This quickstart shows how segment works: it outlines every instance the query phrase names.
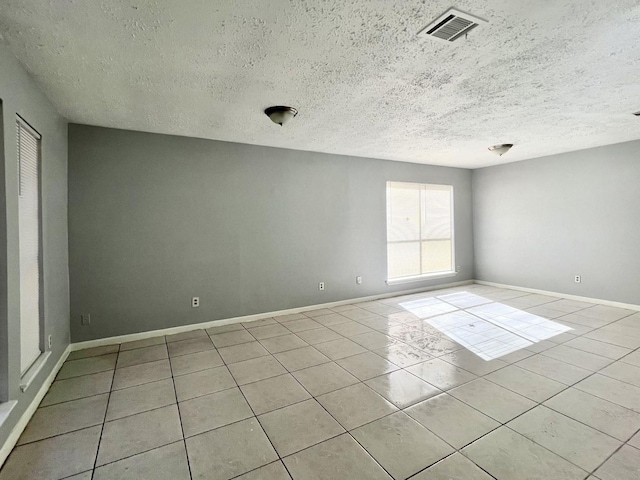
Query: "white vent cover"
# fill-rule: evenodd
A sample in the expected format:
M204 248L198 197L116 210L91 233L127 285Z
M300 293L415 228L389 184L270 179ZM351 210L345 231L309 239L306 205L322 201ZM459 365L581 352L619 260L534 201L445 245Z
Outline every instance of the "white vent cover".
M487 22L481 19L452 8L446 12L428 25L418 33L418 36L433 38L439 41L448 42L452 42L458 39L476 27Z

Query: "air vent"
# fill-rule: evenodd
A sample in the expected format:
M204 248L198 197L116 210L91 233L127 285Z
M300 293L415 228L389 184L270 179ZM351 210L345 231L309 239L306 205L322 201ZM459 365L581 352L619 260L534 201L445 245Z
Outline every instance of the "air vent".
M476 27L487 22L481 19L452 8L451 8L419 32L418 36L428 37L439 41L452 42L458 39Z

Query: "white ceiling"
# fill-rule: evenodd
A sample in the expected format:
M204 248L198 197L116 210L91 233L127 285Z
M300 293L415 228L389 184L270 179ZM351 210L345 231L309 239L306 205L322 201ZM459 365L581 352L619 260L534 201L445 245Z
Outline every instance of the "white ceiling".
M79 0L3 0L0 5L0 32L11 49L33 75L60 112L72 122L272 146L432 164L474 168L640 138L640 119L630 114L640 109L640 3L636 0L394 0L182 0L178 1L120 0L87 1ZM487 19L489 23L450 45L415 36L418 30L452 6ZM283 128L271 123L262 111L275 103L298 107L300 115ZM501 159L486 151L489 144L516 143L515 147Z

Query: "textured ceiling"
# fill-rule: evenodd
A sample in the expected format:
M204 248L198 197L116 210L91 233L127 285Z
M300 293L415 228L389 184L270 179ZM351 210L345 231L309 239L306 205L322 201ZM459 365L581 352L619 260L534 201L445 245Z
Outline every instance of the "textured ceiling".
M630 140L640 139L640 119L630 114L640 109L640 3L636 0L456 0L437 1L404 0L182 0L178 1L120 0L3 0L0 5L0 32L18 59L26 66L61 113L72 122L297 149L472 168ZM416 36L417 31L452 6L489 21L451 45ZM283 128L271 123L261 111L274 103L298 107L299 116ZM513 142L517 145L501 159L487 151L488 145Z

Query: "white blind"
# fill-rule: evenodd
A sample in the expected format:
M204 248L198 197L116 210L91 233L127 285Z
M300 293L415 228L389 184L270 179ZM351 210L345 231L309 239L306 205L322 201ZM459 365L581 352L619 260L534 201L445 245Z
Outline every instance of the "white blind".
M387 245L388 279L396 279L435 273L453 271L453 187L448 185L435 185L401 182L387 182Z
M40 346L40 231L39 182L40 136L20 119L17 119L18 170L19 176L19 239L20 263L20 307L21 343L21 373L24 374L41 353Z

